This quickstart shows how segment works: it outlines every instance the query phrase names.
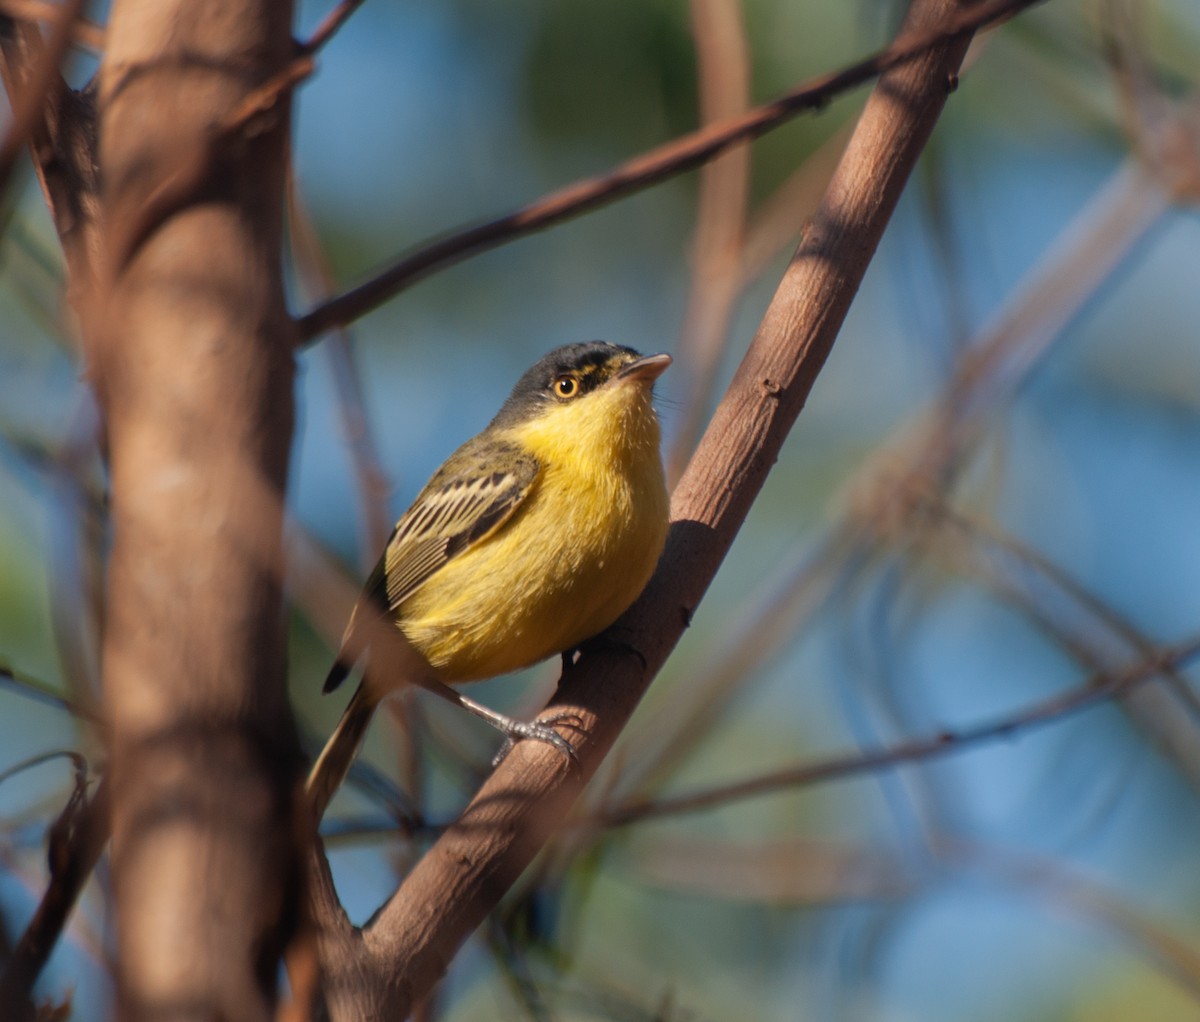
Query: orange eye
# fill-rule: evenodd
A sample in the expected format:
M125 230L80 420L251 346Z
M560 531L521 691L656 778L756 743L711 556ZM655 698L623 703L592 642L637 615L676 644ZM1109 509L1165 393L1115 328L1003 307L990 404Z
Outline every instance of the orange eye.
M579 390L579 384L578 380L571 376L567 375L557 377L553 384L553 392L557 397L567 399L575 397Z

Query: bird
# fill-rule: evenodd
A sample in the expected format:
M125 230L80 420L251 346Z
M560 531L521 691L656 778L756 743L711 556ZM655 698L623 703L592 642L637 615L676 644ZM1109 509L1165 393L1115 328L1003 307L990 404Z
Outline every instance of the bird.
M450 686L507 674L559 654L568 658L615 621L638 597L653 573L665 543L670 505L660 451L660 426L653 402L653 384L673 361L667 353L643 356L630 347L599 341L569 344L551 351L525 372L491 422L444 461L398 521L352 612L323 691L334 691L365 656L369 659L363 678L311 771L306 787L311 809L318 820L351 766L378 703L407 683L427 688L486 720L512 741L529 737L553 744L573 760L574 748L548 725L513 719L469 699ZM403 668L388 670L374 661L396 649L394 626L419 656L406 655Z

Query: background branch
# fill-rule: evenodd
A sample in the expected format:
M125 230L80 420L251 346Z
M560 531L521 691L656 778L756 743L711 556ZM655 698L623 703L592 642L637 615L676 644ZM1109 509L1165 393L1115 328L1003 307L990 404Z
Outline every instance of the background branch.
M701 792L651 801L634 801L598 814L602 826L623 826L648 818L694 812L777 791L880 770L961 751L978 744L1008 738L1114 699L1126 697L1140 686L1166 672L1180 670L1200 654L1200 639L1175 648L1156 652L1119 672L1100 672L1079 687L992 722L911 740L888 748L826 759L815 763L786 768L745 780L727 783Z
M0 978L0 1011L13 1022L32 1017L32 992L34 984L50 955L109 837L110 810L108 785L101 779L90 799L78 788L52 829L49 849L50 881L33 916L16 944Z
M967 6L939 22L905 32L888 48L841 71L815 79L770 103L755 108L742 117L706 127L636 157L607 174L577 182L519 210L436 241L399 260L364 283L324 303L298 319L301 341L312 341L336 324L346 325L431 273L468 257L573 217L703 164L731 146L750 141L802 112L824 108L835 96L872 80L883 72L915 60L950 39L1002 21L1043 0L986 0Z
M732 316L741 290L740 269L750 181L750 146L736 146L705 164L699 172L696 226L692 244L692 278L676 348L683 415L666 459L669 481L676 481L693 449L708 412L716 372L729 337ZM693 33L696 44L701 119L705 125L738 118L749 104L750 70L748 45L742 23L743 12L739 0L693 0L691 7Z
M99 265L101 247L98 222L98 149L94 93L90 90L77 92L60 83L54 88L42 90L42 102L25 135L32 153L34 166L63 248L68 272L67 298L77 314L82 315L93 277ZM28 81L38 67L48 67L42 36L36 25L6 20L0 33L0 74L11 103L16 107Z
M59 64L72 38L73 26L83 7L83 0L67 0L61 6L50 30L48 38L38 61L28 70L18 96L12 100L13 118L0 144L0 198L5 195L17 156L29 138L46 105L47 95L50 89L62 87L59 71ZM12 27L0 26L0 32Z

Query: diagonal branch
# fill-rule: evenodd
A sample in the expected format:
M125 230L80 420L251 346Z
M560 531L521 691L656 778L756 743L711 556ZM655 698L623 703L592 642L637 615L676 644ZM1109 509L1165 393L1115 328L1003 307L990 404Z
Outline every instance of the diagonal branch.
M313 55L325 46L340 29L353 13L360 7L364 0L342 0L326 16L309 38L298 46L300 55L309 56Z
M634 158L605 175L581 180L511 213L437 240L402 258L362 284L318 306L298 319L300 341L311 342L335 325L346 325L433 272L606 204L701 165L738 143L751 141L803 112L822 109L834 98L891 70L914 61L957 38L966 38L976 30L998 23L1044 0L987 0L960 8L943 19L904 31L888 48L841 71L816 78L772 102L755 108L742 116L705 127Z
M1187 662L1200 656L1200 640L1194 640L1177 648L1152 652L1120 672L1100 672L1073 689L987 723L910 740L889 747L832 758L775 771L690 794L655 800L636 800L597 814L588 824L622 827L642 820L699 811L783 790L879 771L963 751L980 744L1006 739L1126 695L1164 673L1181 670Z
M631 715L649 683L679 639L726 554L822 367L906 180L941 111L970 37L965 34L931 45L921 56L886 73L872 94L813 224L791 263L742 364L672 499L672 528L661 563L646 592L619 624L621 637L638 655L612 649L586 657L564 674L552 708L578 720L569 732L583 769L574 772L554 750L520 742L483 787L459 821L444 834L363 932L362 954L327 962L326 987L332 1017L405 1016L441 976L453 954L542 848ZM902 38L915 38L944 24L957 8L951 0L917 0ZM351 976L368 979L366 992L352 989Z
M66 0L52 25L49 36L37 62L28 68L19 92L12 101L13 118L0 145L0 197L5 194L18 154L30 138L46 104L46 99L51 90L65 87L58 75L59 64L71 41L74 23L83 9L83 0ZM1 28L7 35L13 27L10 22Z
M61 5L50 0L0 0L0 15L28 22L56 23L60 17L63 9ZM74 19L71 29L71 42L76 46L94 53L102 52L104 45L104 28L93 21L79 16Z
M62 86L42 91L43 100L27 133L34 157L34 167L53 218L63 249L68 271L68 298L78 314L83 306L99 256L97 143L94 93L89 89L77 92ZM35 25L21 22L7 22L0 34L0 73L11 102L16 106L38 68L48 66L41 34Z
M53 950L71 912L107 841L109 833L109 788L103 779L89 800L80 784L51 831L49 852L50 880L36 911L17 943L0 979L0 1006L6 1018L16 1021L28 1010L33 985Z

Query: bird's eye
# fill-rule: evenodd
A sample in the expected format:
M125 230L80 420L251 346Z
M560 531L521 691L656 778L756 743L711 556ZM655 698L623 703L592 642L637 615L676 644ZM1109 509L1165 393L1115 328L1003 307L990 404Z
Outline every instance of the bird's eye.
M567 375L563 375L556 378L553 384L553 392L557 397L567 399L574 397L579 392L579 383L577 379L572 376Z

